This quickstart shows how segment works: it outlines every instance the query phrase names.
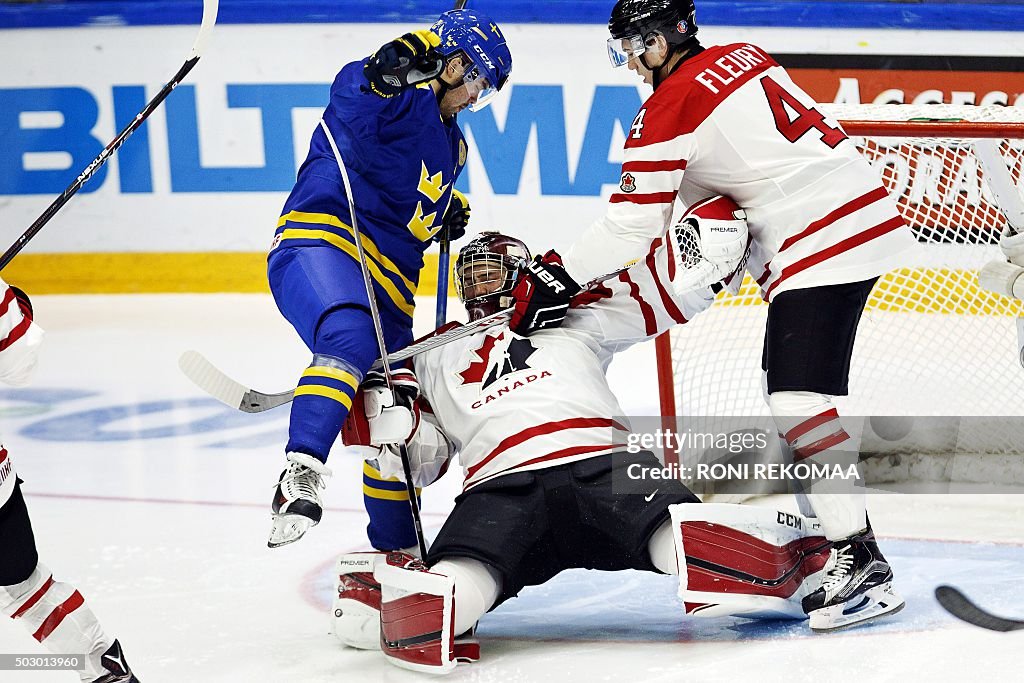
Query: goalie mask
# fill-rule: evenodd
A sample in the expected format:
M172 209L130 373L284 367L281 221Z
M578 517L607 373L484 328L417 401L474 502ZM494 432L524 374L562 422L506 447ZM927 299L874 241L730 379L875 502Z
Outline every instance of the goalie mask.
M512 306L511 292L515 285L519 269L525 265L531 257L527 246L518 239L495 232L484 232L475 237L461 250L455 265L455 288L457 294L466 307L471 322Z

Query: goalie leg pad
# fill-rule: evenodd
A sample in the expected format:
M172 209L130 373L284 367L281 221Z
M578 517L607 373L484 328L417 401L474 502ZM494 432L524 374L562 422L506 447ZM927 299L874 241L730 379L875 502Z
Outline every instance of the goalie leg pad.
M429 673L449 673L457 664L453 636L455 599L453 578L429 571L421 561L401 553L390 553L384 563L378 565L374 573L381 586L382 594L380 632L381 649L388 662L402 668Z
M731 615L760 618L806 618L801 603L803 597L818 587L821 570L828 560L830 544L823 537L819 522L798 515L765 508L728 504L670 505L679 574L679 593L688 615L709 617Z
M359 649L375 650L380 648L381 586L374 576L374 571L387 555L382 552L361 552L342 555L338 561L336 574L337 581L332 613L332 632L345 645Z

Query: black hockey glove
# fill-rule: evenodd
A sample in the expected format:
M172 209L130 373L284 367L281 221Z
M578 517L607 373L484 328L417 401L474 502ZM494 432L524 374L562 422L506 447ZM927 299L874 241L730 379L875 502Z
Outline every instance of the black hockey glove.
M538 330L555 328L561 325L569 309L571 298L582 289L563 267L561 257L552 249L542 257L537 255L521 275L512 291L514 302L514 310L510 322L511 331L521 335L528 335Z
M24 316L30 319L33 319L33 307L27 294L19 288L12 285L9 285L14 295L18 305Z
M439 242L444 238L446 230L449 241L456 241L465 236L467 226L470 219L471 208L467 197L453 188L450 202L442 220L442 229L435 233L434 240Z
M371 56L364 68L364 74L369 84L370 90L382 98L391 98L400 93L403 89L437 77L444 68L444 58L436 49L440 44L440 38L434 33L426 29L408 33L384 45Z

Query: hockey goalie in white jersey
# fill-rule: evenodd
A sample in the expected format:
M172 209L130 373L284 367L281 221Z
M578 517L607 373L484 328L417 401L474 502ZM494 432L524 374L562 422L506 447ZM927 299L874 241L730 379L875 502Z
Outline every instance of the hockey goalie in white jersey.
M382 444L406 439L417 486L433 482L457 452L464 472L464 490L423 562L399 553L356 553L341 558L334 631L347 645L382 648L390 663L437 673L479 656L476 642L464 637L483 614L527 586L541 584L567 568L635 569L680 574L681 592L691 613L804 616L799 602L816 586L830 546L814 521L801 519L800 530L779 522L775 511L733 505L714 515L679 481L662 479L649 495L616 493L612 482L626 482L628 468L661 468L652 453L628 454L620 438L629 426L616 424L623 412L608 385L604 372L614 353L694 317L710 305L718 288L736 286L744 255L737 255L725 280L699 252L714 247L714 235L745 236L746 227L732 201L721 197L703 203L637 264L578 293L562 327L523 338L502 325L416 357L414 370L396 373L396 392L404 397L396 406L385 390L363 389L366 423L349 417L345 444ZM461 252L456 267L456 286L473 320L507 306L518 266L530 257L521 241L492 232L479 235ZM389 449L370 446L384 476L402 469ZM767 559L744 565L756 545ZM707 519L729 519L729 524L708 524Z

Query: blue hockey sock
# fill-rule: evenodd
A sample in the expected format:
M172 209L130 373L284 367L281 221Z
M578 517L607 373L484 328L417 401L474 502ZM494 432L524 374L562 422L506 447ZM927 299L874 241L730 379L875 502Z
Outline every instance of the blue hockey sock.
M314 359L299 380L292 403L287 451L307 453L325 462L347 416L356 390L364 375L378 355L378 345L369 313L363 307L343 307L328 312L319 325L314 343Z

